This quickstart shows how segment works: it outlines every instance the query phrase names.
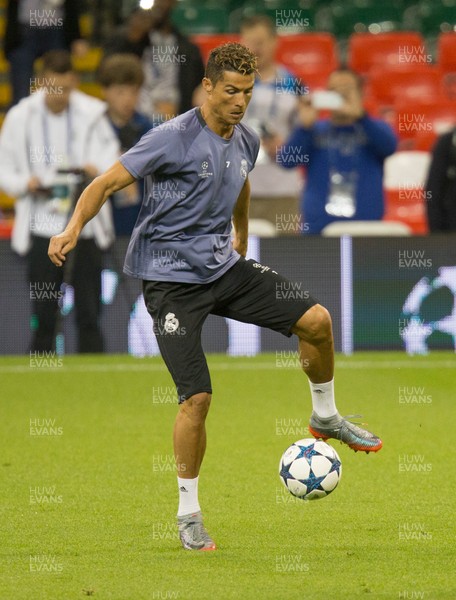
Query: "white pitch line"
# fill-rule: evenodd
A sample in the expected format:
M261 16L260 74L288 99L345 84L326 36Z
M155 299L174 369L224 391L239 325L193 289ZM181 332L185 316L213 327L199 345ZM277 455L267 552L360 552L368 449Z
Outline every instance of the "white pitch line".
M159 364L141 364L119 363L117 364L64 365L60 367L32 367L25 365L0 365L0 374L44 373L99 372L166 372L166 366ZM386 369L390 370L407 369L446 369L451 368L456 369L456 360L443 360L424 362L416 362L412 360L390 361L343 361L336 361L336 370L341 369ZM236 370L245 371L281 369L286 370L296 370L298 366L277 366L274 361L249 364L248 360L244 363L235 363L227 362L211 364L209 359L210 371Z

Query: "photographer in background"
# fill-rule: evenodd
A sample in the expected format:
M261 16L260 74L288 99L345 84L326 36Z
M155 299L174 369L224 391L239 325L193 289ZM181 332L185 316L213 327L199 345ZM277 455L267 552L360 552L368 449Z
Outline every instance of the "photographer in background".
M111 126L105 116L106 104L76 90L77 79L72 71L70 54L63 50L53 50L44 55L42 72L39 77L40 87L8 112L0 133L0 188L17 199L15 209L16 214L12 238L12 248L21 255L28 254L31 294L35 326L31 350L40 352L52 351L54 347L63 271L48 263L47 252L50 237L61 232L70 218L78 187L91 180L114 163L119 154L119 146ZM102 250L110 246L114 239L110 204L106 203L98 215L82 232L82 243L75 254L70 273L65 274L74 287L79 352L103 352L103 344L99 327L102 259Z
M451 131L440 136L437 140L432 151L432 157L426 185L426 203L428 223L430 232L447 231L456 231L456 128Z
M327 224L337 220L381 220L384 212L383 183L383 161L397 148L397 138L389 125L366 114L363 107L361 78L354 72L347 69L338 69L331 74L328 81L328 91L316 92L310 97L300 98L299 118L300 124L294 131L286 143L277 150L276 161L285 168L292 168L303 164L307 169L306 185L302 197L301 211L306 227L301 227L304 233L319 234ZM318 119L319 110L329 110L329 118Z

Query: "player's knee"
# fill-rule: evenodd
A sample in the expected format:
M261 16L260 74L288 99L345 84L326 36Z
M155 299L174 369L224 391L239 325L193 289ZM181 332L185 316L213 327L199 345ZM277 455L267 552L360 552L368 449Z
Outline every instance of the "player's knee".
M319 304L316 304L305 313L298 321L293 329L293 332L306 341L312 343L321 343L332 339L332 323L330 314L327 309Z
M191 419L198 422L204 420L206 417L210 406L211 400L211 394L206 392L202 392L193 395L189 398L181 405L183 409Z

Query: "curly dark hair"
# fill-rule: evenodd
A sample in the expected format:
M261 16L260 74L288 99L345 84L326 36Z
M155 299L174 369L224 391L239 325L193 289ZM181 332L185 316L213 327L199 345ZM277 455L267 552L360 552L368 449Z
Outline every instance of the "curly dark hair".
M211 52L206 67L205 77L211 81L214 86L222 77L224 71L228 71L237 72L243 75L248 75L257 72L257 58L247 47L241 44L233 42L229 42L215 48Z

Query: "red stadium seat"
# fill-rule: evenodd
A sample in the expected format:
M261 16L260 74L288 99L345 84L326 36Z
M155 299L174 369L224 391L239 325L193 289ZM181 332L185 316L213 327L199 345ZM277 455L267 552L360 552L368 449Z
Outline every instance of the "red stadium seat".
M191 36L191 40L199 47L204 63L206 63L209 56L211 50L219 45L223 44L228 42L239 41L239 35L234 33L227 33L223 34L219 33L217 34L199 34Z
M443 96L445 92L442 74L440 70L434 67L422 65L420 66L408 66L404 67L393 67L386 69L377 67L370 72L368 80L368 89L378 100L380 104L387 105L392 105L399 99L403 99L413 103L418 102L424 99L434 99Z
M329 76L332 72L334 68L326 68L318 67L311 69L308 67L294 67L292 70L294 75L300 80L300 86L304 88L308 87L310 92L321 89L326 89Z
M407 148L418 150L429 150L432 146L437 136L450 129L456 124L456 102L445 99L439 99L437 98L426 103L411 103L406 101L402 101L395 106L396 111L395 126L400 139L409 143ZM402 145L403 150L407 146Z
M445 73L456 73L456 32L448 32L444 33L441 33L438 39L437 52L439 68Z
M13 226L13 221L7 220L0 220L0 239L10 239L11 237Z
M337 49L336 40L333 35L326 33L307 33L301 34L279 36L279 41L277 53L277 61L284 64L293 72L299 71L303 75L307 69L311 73L322 67L326 70L333 70L339 66L339 59Z
M428 233L428 228L424 197L424 191L418 189L412 190L393 189L389 190L385 190L385 210L384 221L399 221L409 226L415 235L423 235Z
M352 34L349 41L348 62L350 68L362 74L368 73L372 68L380 66L424 64L429 61L425 54L424 39L419 33L411 32L391 32L378 34L364 33L358 33Z
M431 158L430 153L413 151L403 152L399 151L385 159L384 170L385 208L384 221L400 221L409 226L414 234L425 234L427 230L427 222L425 206L425 197L423 189L425 184Z

